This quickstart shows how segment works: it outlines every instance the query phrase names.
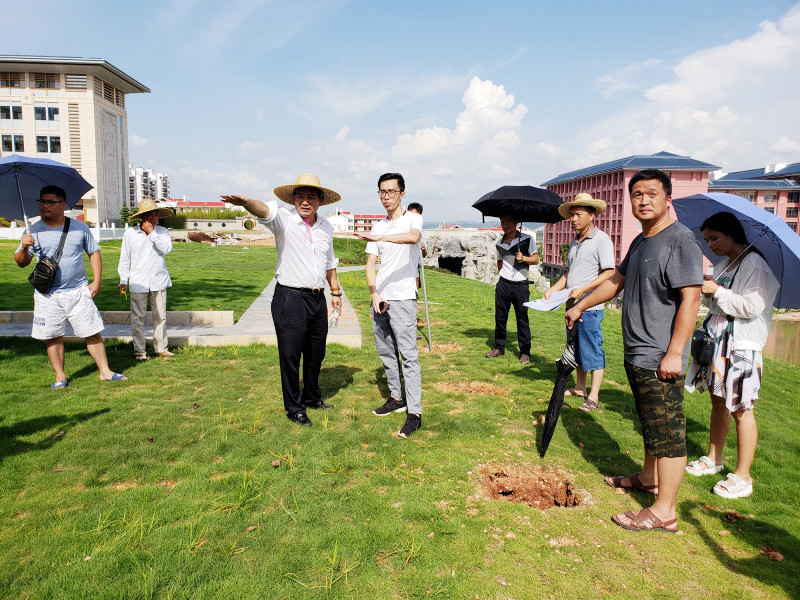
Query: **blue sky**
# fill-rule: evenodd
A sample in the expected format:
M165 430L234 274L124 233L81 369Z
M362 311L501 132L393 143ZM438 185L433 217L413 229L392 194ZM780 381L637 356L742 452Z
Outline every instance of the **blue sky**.
M153 93L128 96L130 159L135 164L168 173L173 195L211 201L221 193L242 193L269 200L273 187L293 182L301 171L319 174L323 184L343 194L342 210L381 213L375 190L378 174L398 170L406 176L407 200L424 204L426 221L477 219L472 203L484 193L509 183L538 185L560 173L625 156L667 150L716 164L729 171L800 159L800 3L774 0L448 1L138 1L0 1L0 53L103 58L150 88Z

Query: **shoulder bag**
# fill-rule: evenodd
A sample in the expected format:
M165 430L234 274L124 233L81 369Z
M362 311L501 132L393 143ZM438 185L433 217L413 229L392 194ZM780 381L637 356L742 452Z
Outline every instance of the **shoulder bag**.
M40 256L33 270L28 279L35 289L42 294L47 294L52 286L54 280L58 269L58 264L62 255L63 248L70 224L70 219L66 218L59 245L55 254L51 257Z

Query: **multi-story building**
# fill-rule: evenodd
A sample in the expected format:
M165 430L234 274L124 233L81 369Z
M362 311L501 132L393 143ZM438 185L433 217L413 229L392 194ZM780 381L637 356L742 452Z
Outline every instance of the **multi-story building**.
M75 207L83 209L85 219L94 222L118 222L121 206L130 205L128 174L128 137L126 95L133 93L149 93L149 89L103 59L25 56L0 56L0 154L5 155L13 153L56 160L73 166L94 186Z
M354 215L354 225L353 223L354 232L371 232L373 224L387 217L384 213L383 215Z
M676 198L708 191L709 173L720 167L694 159L665 152L660 152L652 155L636 155L562 174L544 183L546 188L558 194L566 201L573 199L578 193L585 192L607 203L607 211L595 218L595 225L610 236L615 249L616 265L621 262L634 238L641 232L641 226L631 213L628 186L630 179L639 171L650 168L660 169L670 175L673 187L672 197ZM554 224L546 224L543 248L544 255L542 270L546 276L553 277L562 271L561 249L563 244L569 244L574 236L567 220Z
M170 192L169 185L169 180L166 174L156 172L151 169L136 167L129 165L129 194L131 207L137 207L145 197L155 200L160 200L169 197Z
M709 183L709 191L730 193L744 197L761 208L782 218L794 232L798 232L798 211L800 207L800 162L791 164L773 164L762 168L728 173L715 172Z
M343 211L339 209L324 216L329 222L334 233L354 233L354 228L355 218L353 214L347 211Z

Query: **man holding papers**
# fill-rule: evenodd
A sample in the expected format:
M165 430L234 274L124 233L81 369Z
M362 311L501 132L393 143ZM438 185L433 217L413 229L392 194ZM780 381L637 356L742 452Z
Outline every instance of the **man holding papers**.
M570 289L567 310L614 274L614 250L610 237L594 225L595 216L604 213L607 204L586 193L579 193L574 200L559 206L559 214L569 221L576 236L570 245L566 273L543 295L546 301L557 291ZM577 325L576 354L578 364L575 387L565 394L584 398L584 403L578 408L588 412L596 410L599 405L599 392L605 368L605 358L602 346L603 339L601 325L603 317L603 303L586 309ZM590 387L587 394L587 372L592 372Z
M505 351L507 322L510 308L513 304L516 317L518 342L520 353L520 364L530 364L531 336L526 304L529 299L528 274L529 265L538 264L539 258L534 240L530 236L517 230L518 220L512 215L501 216L500 222L504 235L496 242L497 258L497 266L500 276L496 287L495 300L495 341L493 350L484 355L489 358L495 358L503 355Z

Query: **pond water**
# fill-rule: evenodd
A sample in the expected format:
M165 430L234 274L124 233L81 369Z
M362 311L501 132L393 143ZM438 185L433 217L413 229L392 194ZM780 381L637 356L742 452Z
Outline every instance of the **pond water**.
M771 330L767 342L763 351L764 355L772 359L778 360L794 364L800 364L800 321L794 320L773 320Z

